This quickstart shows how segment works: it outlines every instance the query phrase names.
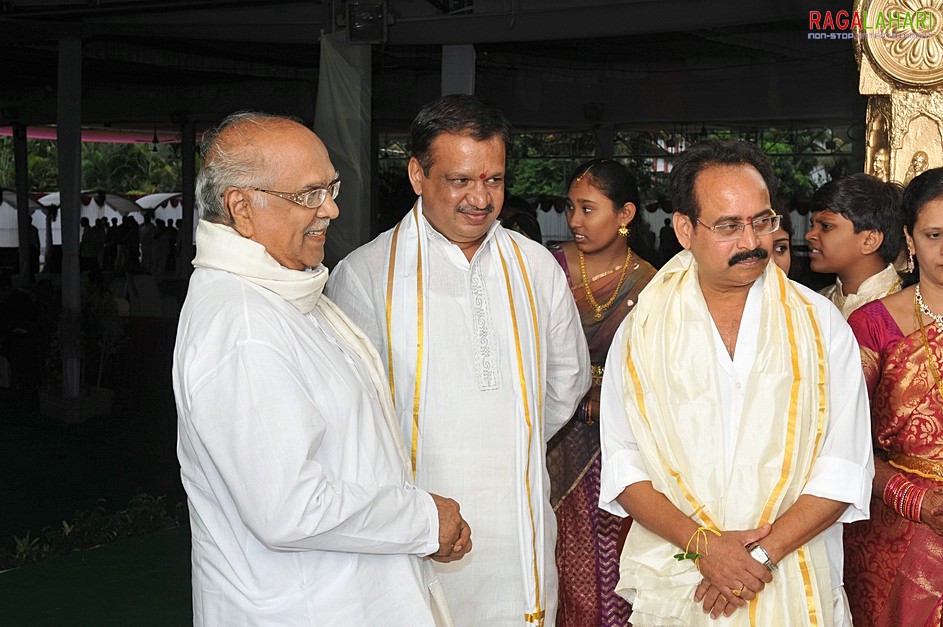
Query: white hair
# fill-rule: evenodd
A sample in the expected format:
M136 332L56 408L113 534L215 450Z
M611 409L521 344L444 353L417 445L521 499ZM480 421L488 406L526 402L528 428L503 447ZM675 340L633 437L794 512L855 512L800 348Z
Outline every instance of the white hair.
M263 155L248 141L239 142L219 141L224 131L247 125L261 126L266 123L279 122L299 122L295 118L252 111L240 111L230 115L217 126L204 134L201 148L204 164L196 179L195 196L201 219L231 226L233 221L224 203L224 192L231 187L249 188L254 187L266 187L271 175L265 171ZM258 194L256 204L265 207L266 194Z

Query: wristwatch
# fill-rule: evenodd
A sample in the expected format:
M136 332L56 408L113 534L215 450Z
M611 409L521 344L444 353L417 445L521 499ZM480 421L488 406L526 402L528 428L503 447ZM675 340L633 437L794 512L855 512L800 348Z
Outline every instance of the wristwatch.
M758 543L753 543L745 547L750 556L765 566L769 572L773 572L778 569L777 565L773 563L767 551Z

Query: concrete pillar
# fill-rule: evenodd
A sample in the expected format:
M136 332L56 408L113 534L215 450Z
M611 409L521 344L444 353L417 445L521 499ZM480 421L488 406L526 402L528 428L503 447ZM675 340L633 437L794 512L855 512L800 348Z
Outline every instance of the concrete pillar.
M33 275L30 260L30 233L31 217L29 211L28 182L27 139L26 126L17 122L13 127L13 141L17 216L19 272L22 283L27 285L33 281Z
M474 45L442 45L441 85L442 95L457 94L473 95L475 89L476 53Z
M82 42L80 38L68 38L59 41L58 60L57 129L62 250L62 303L64 319L81 316L81 288L79 262L79 230L81 195L81 130ZM80 394L80 358L67 353L63 357L63 398L74 398Z

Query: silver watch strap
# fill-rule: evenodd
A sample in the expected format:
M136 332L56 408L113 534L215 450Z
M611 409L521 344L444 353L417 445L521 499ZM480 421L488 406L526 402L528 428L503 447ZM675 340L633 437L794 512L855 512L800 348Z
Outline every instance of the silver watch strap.
M754 543L746 547L752 557L761 563L771 572L777 570L778 566L772 562L771 558L765 548L758 543Z

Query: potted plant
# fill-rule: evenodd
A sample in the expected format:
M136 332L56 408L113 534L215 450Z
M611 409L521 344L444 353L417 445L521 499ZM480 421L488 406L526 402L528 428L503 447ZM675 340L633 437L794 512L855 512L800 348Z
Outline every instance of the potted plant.
M62 375L60 370L52 368L49 384L40 390L40 410L43 415L71 423L82 423L95 416L110 414L114 399L114 390L101 387L102 375L108 361L127 343L123 320L118 316L117 305L110 292L88 281L83 290L82 311L62 310L52 342L50 364L59 364L63 358L71 357L81 359L87 374L90 358L94 360L95 384L82 386L78 397L63 397L60 386L56 385Z

